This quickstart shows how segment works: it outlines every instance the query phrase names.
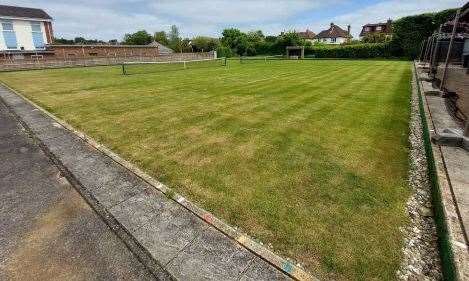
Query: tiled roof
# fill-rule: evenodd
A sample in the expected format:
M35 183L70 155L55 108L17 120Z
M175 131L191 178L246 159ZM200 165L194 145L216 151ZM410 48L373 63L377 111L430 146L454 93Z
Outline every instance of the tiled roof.
M156 41L154 41L147 45L150 46L158 47L158 50L160 54L169 53L173 53L175 52L171 49L160 43Z
M12 6L0 5L0 16L23 18L45 19L50 20L52 19L45 11L41 9L31 8Z
M332 23L331 22L330 28L326 30L321 31L320 33L316 35L316 38L347 38L352 37L348 34L349 33L338 26Z
M301 38L306 39L314 39L316 35L315 33L308 29L304 32L297 32L297 33Z
M369 23L364 25L361 31L359 36L363 36L369 33L376 33L391 34L392 32L392 21L390 20L386 21L388 22L381 23L377 23L371 24ZM366 31L365 28L368 28L366 27L373 29L370 31ZM380 26L381 26L381 30L376 30L376 27Z

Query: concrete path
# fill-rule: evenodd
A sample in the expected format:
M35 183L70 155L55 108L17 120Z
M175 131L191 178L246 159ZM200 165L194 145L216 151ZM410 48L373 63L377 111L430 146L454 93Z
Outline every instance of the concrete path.
M469 152L460 147L455 147L442 145L432 142L431 146L433 154L434 160L443 210L448 231L448 238L451 244L456 272L460 280L469 280ZM427 129L432 136L443 133L445 129L454 129L462 132L461 124L457 122L449 113L446 104L445 98L440 95L433 95L440 90L434 89L431 82L427 82L421 79L419 85L422 96L422 100L425 114ZM425 71L417 67L417 75L420 77L424 76Z
M0 280L154 280L154 277L130 251L126 246L90 207L80 195L61 174L39 147L28 135L4 105L0 101L0 270Z
M208 214L201 216L193 212L198 210L183 198L171 199L165 196L158 187L149 183L59 124L53 119L13 92L0 86L0 99L14 112L70 181L93 208L97 212L101 215L117 234L157 278L164 280L174 279L181 280L290 280L289 274L303 280L316 280L307 275L292 263L277 256L243 235L234 234L229 236L212 225L219 220ZM263 258L254 253L252 248L264 253ZM277 267L265 260L277 261Z

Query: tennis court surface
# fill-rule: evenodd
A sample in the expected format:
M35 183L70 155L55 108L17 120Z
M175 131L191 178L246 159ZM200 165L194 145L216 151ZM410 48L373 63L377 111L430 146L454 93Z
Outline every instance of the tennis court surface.
M227 64L164 68L156 65L135 68L133 73L122 74L122 66L63 69L1 73L0 80L132 162L156 178L229 223L239 227L272 248L275 252L292 259L320 278L393 280L401 260L402 238L399 228L407 222L405 204L410 193L407 183L408 159L408 130L411 70L410 63L402 61L314 60L307 61L262 60L242 62L230 59Z

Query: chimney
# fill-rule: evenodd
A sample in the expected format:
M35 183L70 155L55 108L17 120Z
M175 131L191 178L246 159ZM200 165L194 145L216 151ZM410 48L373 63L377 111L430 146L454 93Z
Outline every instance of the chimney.
M347 27L348 35L351 36L351 25L348 25Z
M333 27L334 23L332 22L331 21L330 26Z

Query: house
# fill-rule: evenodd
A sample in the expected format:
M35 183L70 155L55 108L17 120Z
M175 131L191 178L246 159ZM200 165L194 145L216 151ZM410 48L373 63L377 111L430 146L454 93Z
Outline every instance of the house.
M347 31L338 26L333 23L331 23L329 29L325 30L322 31L315 36L315 42L319 42L329 44L340 44L348 42L352 37L350 33L350 25L348 25Z
M36 54L46 52L45 48L46 44L51 44L53 40L52 18L47 13L41 9L20 7L12 6L0 5L0 20L1 24L0 45L0 54L14 54L18 56Z
M156 41L154 41L149 44L148 45L148 46L157 47L158 49L159 54L162 55L174 53L175 52L171 49L160 43Z
M307 31L301 32L297 32L297 33L300 37L301 38L307 41L312 42L314 41L316 34L312 31L308 29L305 30Z
M391 37L392 35L392 21L390 18L387 22L383 23L381 23L367 24L363 26L359 36L361 40L362 39L367 36L369 35L382 34L386 36L387 37Z

